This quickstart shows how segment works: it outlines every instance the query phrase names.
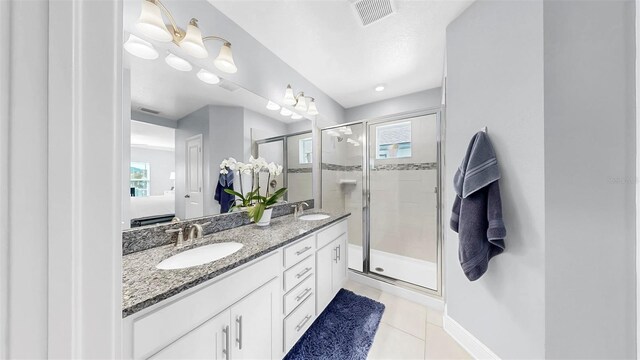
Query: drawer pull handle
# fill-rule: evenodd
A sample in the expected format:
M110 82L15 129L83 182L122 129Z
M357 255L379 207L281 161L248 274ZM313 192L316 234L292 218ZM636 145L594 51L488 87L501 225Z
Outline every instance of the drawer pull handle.
M311 320L311 315L307 315L296 327L296 331L300 331L309 320L310 318Z
M311 249L313 247L309 246L306 246L306 247L296 252L295 254L298 256Z
M294 276L298 279L301 278L303 276L311 270L313 269L309 267L305 268L304 270Z
M225 353L225 358L228 360L230 355L229 346L229 327L228 325L223 328L223 332L225 336L225 347L222 351L224 355Z
M236 343L238 344L238 349L241 350L242 348L242 316L238 316L236 319L236 323L238 324L238 335L236 339Z
M301 294L296 297L296 301L300 301L301 299L305 298L307 294L311 291L311 288L306 288Z

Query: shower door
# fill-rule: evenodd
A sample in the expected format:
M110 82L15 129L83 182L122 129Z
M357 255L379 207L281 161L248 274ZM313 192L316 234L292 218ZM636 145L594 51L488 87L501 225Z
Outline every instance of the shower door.
M381 275L430 289L437 289L438 281L438 225L439 221L438 210L439 199L438 188L439 177L438 154L439 127L437 113L399 120L368 123L368 147L367 156L369 161L368 172L369 206L369 272Z

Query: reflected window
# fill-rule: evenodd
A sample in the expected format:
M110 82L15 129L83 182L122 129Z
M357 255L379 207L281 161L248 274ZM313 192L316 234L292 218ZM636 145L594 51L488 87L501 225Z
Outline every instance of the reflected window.
M299 139L299 160L300 164L311 164L312 162L312 138L307 138L303 139Z
M130 193L132 197L141 197L150 196L150 164L142 162L131 162L130 169Z
M412 156L411 147L411 122L402 122L386 125L378 126L376 129L376 159L382 159L405 158Z

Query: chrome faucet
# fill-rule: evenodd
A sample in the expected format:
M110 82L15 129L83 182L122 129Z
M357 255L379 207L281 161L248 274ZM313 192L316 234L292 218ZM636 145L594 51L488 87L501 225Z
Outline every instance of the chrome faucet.
M305 202L300 202L302 203L295 204L291 206L294 208L294 218L297 219L301 216L303 215L304 210L304 206L310 207L309 206L309 204Z
M190 225L189 226L188 240L192 240L202 238L203 236L203 226L209 225L212 222L205 222L207 223L200 224L194 223Z
M178 235L176 241L174 245L177 248L179 248L183 246L184 244L184 240L183 229L181 228L174 228L176 229L171 229L165 230L165 233L169 234L178 233Z

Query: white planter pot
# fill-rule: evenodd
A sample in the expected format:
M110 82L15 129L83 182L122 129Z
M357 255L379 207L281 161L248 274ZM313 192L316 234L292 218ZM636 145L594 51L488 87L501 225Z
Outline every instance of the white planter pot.
M256 225L261 226L268 226L270 223L272 212L273 209L271 208L267 208L269 209L265 209L262 216L258 222L257 221Z

